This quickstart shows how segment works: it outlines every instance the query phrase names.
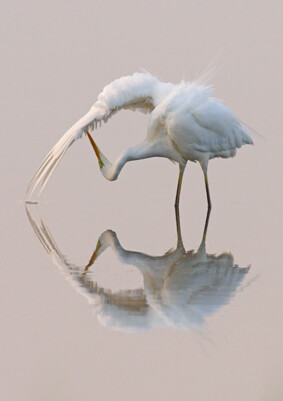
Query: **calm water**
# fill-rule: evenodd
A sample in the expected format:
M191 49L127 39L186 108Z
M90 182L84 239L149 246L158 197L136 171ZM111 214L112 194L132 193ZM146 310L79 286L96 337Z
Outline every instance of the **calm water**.
M148 5L126 2L77 5L62 1L40 4L32 2L6 5L1 27L4 31L2 70L5 78L1 84L2 101L1 194L1 258L0 305L1 321L0 398L6 401L92 400L201 401L278 401L283 399L282 372L282 284L282 139L281 128L282 46L282 11L276 2L222 4L215 1L188 5L180 1ZM55 173L37 205L24 205L27 184L45 155L64 131L88 109L103 86L116 77L132 72L142 66L163 79L175 82L193 78L203 71L220 50L215 65L222 67L212 80L217 88L216 92L242 119L265 137L254 136L255 146L242 148L234 160L213 160L208 168L213 207L205 236L206 195L200 166L190 163L185 173L180 205L180 216L176 215L173 207L179 169L167 160L155 159L128 164L116 182L107 182L101 175L88 142L84 140L72 147ZM114 118L96 134L97 142L111 161L124 149L140 142L146 133L147 116L124 112Z

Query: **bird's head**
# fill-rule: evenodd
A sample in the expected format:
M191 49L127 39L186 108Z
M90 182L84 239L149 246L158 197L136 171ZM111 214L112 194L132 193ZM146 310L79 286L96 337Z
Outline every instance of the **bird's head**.
M113 246L114 242L118 240L117 237L116 233L111 230L107 230L101 234L97 242L96 248L95 249L87 265L86 265L84 269L84 273L85 275L88 271L90 266L92 266L96 260L109 246Z
M86 132L87 135L92 146L97 157L98 162L100 170L104 177L108 180L112 181L116 179L115 175L113 173L112 164L100 150L93 139L89 132Z

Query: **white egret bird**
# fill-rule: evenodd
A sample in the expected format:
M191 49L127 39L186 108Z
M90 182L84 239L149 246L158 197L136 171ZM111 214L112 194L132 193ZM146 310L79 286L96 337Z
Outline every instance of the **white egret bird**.
M152 157L165 157L179 164L179 175L175 206L179 206L179 201L183 175L187 161L199 162L203 171L204 175L208 206L210 209L211 203L207 174L209 160L216 157L227 158L235 156L237 148L245 144L253 144L252 140L244 125L239 121L232 111L212 96L213 88L204 85L198 81L190 83L183 82L179 84L163 83L148 73L141 73L137 72L130 76L126 76L116 80L105 87L88 113L84 116L63 135L46 157L30 182L27 192L28 200L41 182L40 194L58 164L69 147L84 134L88 136L98 159L100 169L105 178L109 180L116 180L124 165L129 161L144 159ZM91 136L91 132L104 120L105 124L111 116L121 109L137 110L151 113L148 127L147 138L137 146L125 150L112 165L98 148Z

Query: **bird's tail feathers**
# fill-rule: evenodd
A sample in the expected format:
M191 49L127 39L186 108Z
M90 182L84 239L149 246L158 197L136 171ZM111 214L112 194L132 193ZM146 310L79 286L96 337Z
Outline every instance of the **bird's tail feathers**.
M266 139L266 137L257 131L256 130L245 123L239 120L242 125L243 126L250 132L255 135L261 138L262 139Z
M26 199L29 200L37 187L38 187L41 182L40 190L38 192L38 196L40 195L55 169L61 160L68 148L77 140L81 138L83 134L94 129L94 125L96 128L99 122L101 126L101 121L104 117L105 109L96 107L100 105L95 104L85 116L81 118L78 122L65 133L47 155L31 180L26 193Z

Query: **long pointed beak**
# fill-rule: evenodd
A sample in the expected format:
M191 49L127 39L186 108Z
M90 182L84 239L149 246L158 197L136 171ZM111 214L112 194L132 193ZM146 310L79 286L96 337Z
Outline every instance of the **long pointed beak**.
M86 265L84 269L84 273L82 274L86 274L90 266L92 266L98 256L98 252L102 245L101 241L99 240L98 240L96 248L91 257L88 264Z
M92 146L97 157L100 169L102 169L104 166L104 164L102 160L100 155L100 151L89 132L87 131L86 133Z

